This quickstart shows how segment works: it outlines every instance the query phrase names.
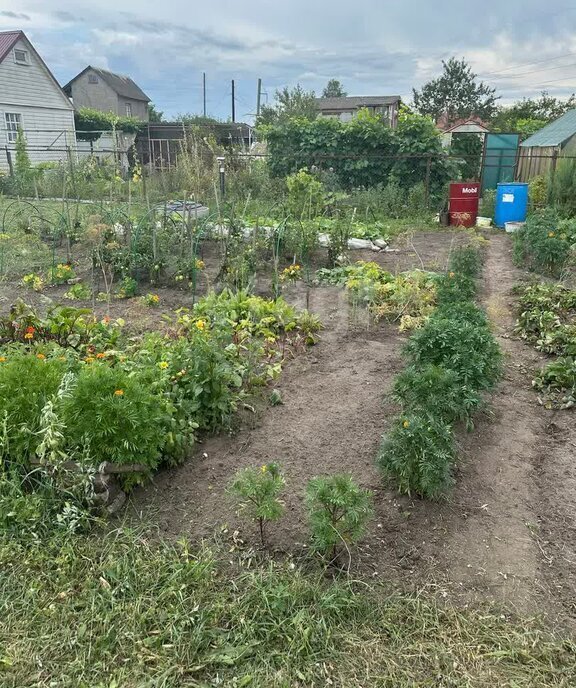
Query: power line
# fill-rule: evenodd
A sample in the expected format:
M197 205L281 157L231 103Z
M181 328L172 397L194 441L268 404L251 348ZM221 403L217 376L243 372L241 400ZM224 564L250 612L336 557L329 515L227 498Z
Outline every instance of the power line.
M548 58L531 62L521 64L510 67L504 69L491 72L480 73L477 75L483 78L488 76L497 75L502 73L508 71L535 64L539 64L560 59L564 57L576 55L576 52L570 52L552 58Z

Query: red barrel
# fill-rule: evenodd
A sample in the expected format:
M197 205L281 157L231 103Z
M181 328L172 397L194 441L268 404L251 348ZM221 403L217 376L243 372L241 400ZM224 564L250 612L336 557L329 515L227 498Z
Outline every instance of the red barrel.
M476 223L479 203L480 187L479 183L451 183L449 193L449 205L450 225L454 226L473 227Z

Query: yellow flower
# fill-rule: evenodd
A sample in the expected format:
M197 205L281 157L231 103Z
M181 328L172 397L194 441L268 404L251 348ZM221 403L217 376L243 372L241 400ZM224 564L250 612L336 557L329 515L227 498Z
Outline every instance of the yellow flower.
M66 357L62 356L61 356L57 358L59 359L58 360L62 362L66 361Z
M551 231L548 233L548 237L552 238L553 237L555 236L555 232Z
M195 268L199 270L200 270L204 269L205 265L204 261L200 259L196 259L195 262Z
M33 339L33 333L29 332L27 332L24 334L24 338L28 340Z
M197 329L202 331L203 330L204 330L206 326L206 322L203 320L197 320L195 324Z
M164 361L162 361L158 363L158 367L162 370L163 370L167 369L169 365L168 362Z
M85 358L85 362L87 363L91 363L95 361L94 357L90 356L89 356Z
M6 362L6 357L2 356L0 356L0 363Z
M404 420L402 424L404 428L408 428L410 424L411 423L407 420Z
M114 393L115 396L123 396L124 394L124 390L122 389L116 389Z
M96 354L96 358L98 359L102 359L104 358L106 354L101 352L100 352Z
M40 353L38 353L36 357L40 360L43 360L47 357L44 354Z
M261 472L263 473L267 472L267 465L262 465L261 468Z
M455 274L454 272L450 272L449 275L450 278L454 278Z

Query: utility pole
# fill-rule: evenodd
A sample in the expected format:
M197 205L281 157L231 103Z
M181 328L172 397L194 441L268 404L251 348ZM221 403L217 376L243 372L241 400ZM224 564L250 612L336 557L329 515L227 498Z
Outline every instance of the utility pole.
M235 115L235 82L233 79L231 82L232 108L232 120L233 124L236 120Z
M207 73L203 72L203 114L205 118L206 116L206 74Z
M257 95L257 99L256 116L259 117L260 113L261 104L262 84L262 79L258 77Z

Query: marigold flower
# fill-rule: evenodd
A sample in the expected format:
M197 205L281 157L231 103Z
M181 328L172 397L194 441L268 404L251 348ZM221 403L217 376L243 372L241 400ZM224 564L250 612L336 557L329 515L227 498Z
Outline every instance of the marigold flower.
M6 362L6 357L2 356L0 356L0 363Z
M87 363L91 363L94 362L95 358L91 356L89 356L85 358L85 362Z
M27 332L24 334L24 338L28 340L34 339L32 338L34 337L33 333Z
M40 360L45 360L46 358L46 357L43 353L39 353L35 356Z
M123 396L124 394L124 390L122 389L116 389L114 393L115 396Z
M197 320L195 324L197 329L202 330L204 330L206 326L206 322L203 320Z
M169 365L168 362L164 361L162 361L158 363L158 367L163 370L167 369Z
M96 354L96 358L98 359L102 359L105 358L105 353L100 352Z

